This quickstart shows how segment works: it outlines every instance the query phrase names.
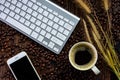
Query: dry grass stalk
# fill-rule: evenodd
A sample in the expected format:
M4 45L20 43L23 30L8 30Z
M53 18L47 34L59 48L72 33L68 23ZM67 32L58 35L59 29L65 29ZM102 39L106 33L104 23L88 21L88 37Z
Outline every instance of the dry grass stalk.
M83 18L83 22L86 35L87 39L90 43L92 43L88 30L87 25L84 19Z
M97 35L98 39L101 39L100 35L92 19L87 15L86 16L88 20L91 25L92 28L96 35Z
M109 9L109 0L103 0L105 10L108 11Z
M108 57L107 57L103 47L101 43L98 39L96 34L95 34L93 30L92 31L93 39L94 39L97 45L97 46L102 54L102 57L105 57L103 58L108 64L109 62L109 61ZM109 63L108 65L110 65Z
M91 10L88 5L87 5L82 1L84 0L75 0L77 4L78 3L88 14L91 14Z
M114 41L112 39L113 38L111 29L112 27L112 25L109 13L110 4L110 0L103 0L104 8L107 14L108 22L108 31L107 31L110 37L112 41L112 44L114 44Z

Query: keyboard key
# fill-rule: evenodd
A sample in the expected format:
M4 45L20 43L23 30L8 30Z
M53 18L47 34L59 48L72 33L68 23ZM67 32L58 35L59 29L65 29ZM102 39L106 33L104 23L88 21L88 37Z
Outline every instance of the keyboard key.
M54 15L53 14L50 14L49 13L48 18L52 20L54 17Z
M57 16L61 19L65 18L61 15Z
M39 6L43 5L41 3L37 2L37 5Z
M50 32L52 29L51 27L47 26L46 31Z
M14 18L17 20L19 20L20 17L17 13Z
M31 14L33 10L29 8L28 7L27 11L30 15Z
M57 30L59 26L59 25L55 23L53 26L53 28Z
M57 37L62 40L65 41L66 39L66 37L62 34L58 32Z
M27 6L25 5L23 5L22 8L22 10L26 11L27 10Z
M3 5L0 5L0 9L2 12L5 8Z
M4 19L3 20L8 16L6 14L2 12L1 14L0 12L0 18Z
M53 14L56 16L58 16L58 13L54 11Z
M44 17L43 20L44 23L47 23L48 21L48 19Z
M49 26L52 26L53 25L53 21L49 20L48 23Z
M50 41L50 44L49 42L48 47L53 48L55 45L56 44Z
M8 22L14 26L22 31L23 31L28 34L29 34L33 31L32 30L18 22L12 18L8 16L6 20Z
M30 24L30 22L26 20L25 23L26 26L29 26Z
M10 5L10 9L13 10L15 9L15 6L14 5Z
M38 38L38 41L42 42L44 38L44 37L40 35Z
M33 31L31 35L32 37L36 39L38 37L38 33L37 33Z
M34 4L32 8L35 10L39 9L38 8L38 6Z
M36 20L37 19L33 17L29 20L34 23L35 23Z
M64 29L63 27L59 27L58 31L62 33L63 33Z
M46 9L48 8L44 5L42 5L43 10L44 9Z
M34 30L36 26L33 24L32 25L31 23L30 28Z
M22 0L22 3L27 4L28 0Z
M15 4L17 3L17 0L12 0L12 3Z
M43 12L43 9L39 7L38 12L41 13Z
M66 18L63 19L67 22L68 22L70 21Z
M65 22L62 20L60 20L58 24L62 26L63 26Z
M26 4L30 7L32 7L33 3L30 1Z
M43 30L39 33L44 36L45 36L46 33L47 32Z
M64 27L69 30L72 30L72 26L67 23L65 23Z
M54 20L57 24L59 20L59 18L55 17Z
M67 30L66 30L62 33L67 36L69 35L69 31Z
M57 31L53 29L51 32L51 34L56 35Z
M45 37L49 39L50 39L51 35L50 33L46 33L46 36Z
M68 22L73 26L76 24L72 21Z
M43 15L47 17L48 16L48 12L46 10L45 12L44 10Z
M23 18L24 17L26 13L23 11L21 11L20 14Z
M30 14L26 14L25 17L28 21L31 17L31 15Z
M22 23L26 22L25 21L25 20L22 16L20 19L21 24Z
M20 13L20 9L18 7L17 9L16 7L15 12L19 14Z
M63 42L59 39L53 36L52 36L51 40L55 43L59 45L60 46L64 45L63 44Z
M35 11L33 11L32 14L34 17L37 17L38 13Z
M22 3L20 2L18 2L16 6L20 8L22 7Z
M46 24L42 23L41 26L41 28L45 29L47 26Z
M14 17L15 13L12 11L8 14L12 17Z
M42 28L36 27L35 31L39 33L41 29Z
M52 13L54 11L52 9L48 8L48 11Z
M43 17L40 13L37 18L40 20L42 20Z
M3 4L4 4L6 0L0 0L0 3Z
M10 3L6 1L5 4L6 7L9 7L10 5Z
M9 9L5 8L4 12L7 14L11 11Z
M41 22L42 21L37 20L35 24L38 26L40 26Z
M44 41L43 40L43 44L48 45L48 42Z
M59 49L55 47L54 48L54 49L57 53L59 50Z

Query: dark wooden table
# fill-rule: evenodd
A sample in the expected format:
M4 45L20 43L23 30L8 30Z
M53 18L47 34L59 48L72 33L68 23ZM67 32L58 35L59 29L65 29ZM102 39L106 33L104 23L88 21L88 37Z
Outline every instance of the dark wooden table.
M6 63L7 59L8 59L13 56L22 51L26 51L27 52L35 67L38 72L39 76L43 79L41 80L117 80L117 79L113 73L111 71L106 65L106 64L100 56L97 62L96 66L100 69L101 73L100 74L96 76L91 70L85 71L86 72L79 71L73 68L69 62L68 57L68 53L70 49L75 43L86 40L83 27L80 21L79 23L69 39L66 44L62 51L59 55L57 55L40 45L35 42L29 38L23 35L17 31L1 21L0 22L0 80L15 80ZM120 0L111 0L111 6L112 6L110 10L112 17L112 21L113 25L111 26L114 26L112 30L115 42L118 43L120 42ZM53 1L57 4L76 15L82 18L84 16L81 9L73 3L73 0L51 0ZM100 5L98 5L98 0L90 0L91 2L94 6L98 16L99 16L100 21L104 27L105 21L105 17L106 19L104 12L100 9Z

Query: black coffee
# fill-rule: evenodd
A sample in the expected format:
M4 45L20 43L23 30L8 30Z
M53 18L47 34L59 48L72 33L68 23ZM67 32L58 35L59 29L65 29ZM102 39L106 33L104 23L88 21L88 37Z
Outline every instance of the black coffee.
M90 53L86 50L82 51L77 51L75 57L75 62L79 65L83 65L87 63L91 60L92 57Z

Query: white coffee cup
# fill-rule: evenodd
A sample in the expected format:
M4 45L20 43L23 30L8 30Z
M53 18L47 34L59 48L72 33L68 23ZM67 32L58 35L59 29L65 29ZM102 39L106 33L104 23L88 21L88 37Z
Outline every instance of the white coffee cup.
M73 45L69 52L69 60L71 64L74 68L78 70L85 71L91 69L96 75L100 73L100 71L95 65L97 61L98 57L97 51L95 47L90 43L86 42L78 42L80 43L75 43L77 44ZM90 62L88 62L84 64L79 64L75 62L77 61L75 61L77 56L76 53L80 55L86 55L82 58L85 59L89 56L85 54L87 53L85 53L83 54L82 52L86 51L85 52L87 51L91 57L89 61ZM81 53L77 53L79 50Z

